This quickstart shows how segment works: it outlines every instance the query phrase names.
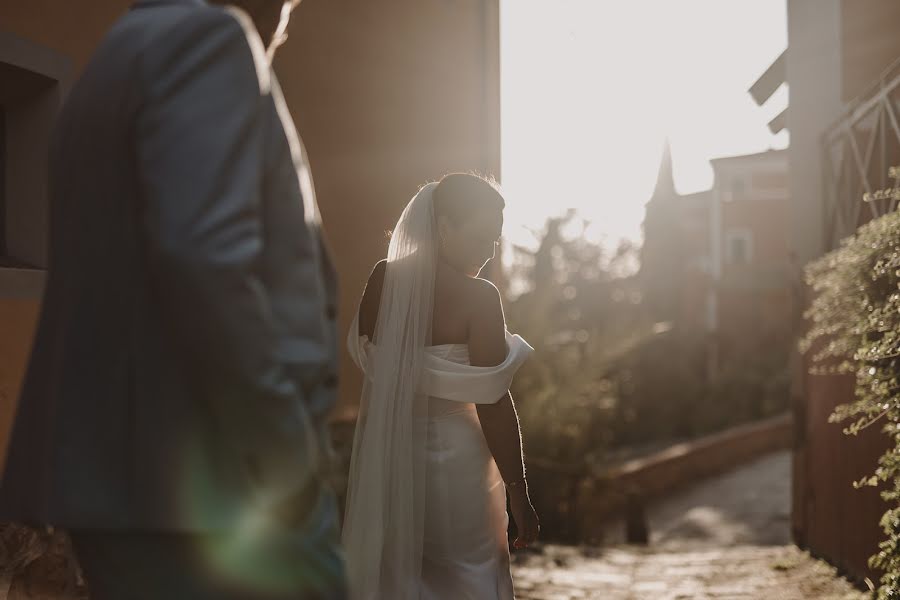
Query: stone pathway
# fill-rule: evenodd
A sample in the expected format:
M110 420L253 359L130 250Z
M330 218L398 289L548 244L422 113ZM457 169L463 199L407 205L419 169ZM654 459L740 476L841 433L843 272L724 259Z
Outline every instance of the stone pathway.
M616 547L601 551L563 547L546 547L541 554L515 560L514 575L518 600L809 600L863 600L871 597L856 590L846 581L837 577L833 568L791 546L734 546L728 548L678 551L673 549L662 551L624 547Z
M653 504L646 508L652 543L646 547L627 546L621 543L623 524L612 522L606 535L607 545L602 548L579 548L547 545L536 552L515 554L513 572L519 600L678 600L863 600L871 597L837 576L833 568L790 545L789 524L790 498L790 454L778 452Z

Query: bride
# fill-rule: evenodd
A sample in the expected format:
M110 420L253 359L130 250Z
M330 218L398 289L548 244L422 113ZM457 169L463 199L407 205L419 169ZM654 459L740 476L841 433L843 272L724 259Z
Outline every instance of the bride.
M525 547L536 539L540 525L529 498L516 411L508 389L514 373L533 350L522 338L506 331L500 296L493 284L476 276L494 255L502 229L504 200L492 183L474 175L454 174L424 186L405 208L391 236L387 260L378 263L371 274L348 339L351 356L365 374L354 442L343 537L353 597L368 600L512 600L514 596L509 566L507 496L518 533L515 548Z

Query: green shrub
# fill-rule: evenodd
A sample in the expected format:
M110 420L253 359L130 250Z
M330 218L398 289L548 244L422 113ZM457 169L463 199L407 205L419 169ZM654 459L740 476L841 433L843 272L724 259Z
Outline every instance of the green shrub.
M872 567L884 570L878 598L900 598L900 396L897 391L900 372L900 213L894 212L874 220L863 226L836 249L808 266L805 276L815 295L806 315L812 326L800 345L804 352L812 351L813 373L844 373L855 375L855 400L839 407L830 418L831 422L850 421L844 432L853 436L863 429L878 424L895 443L880 459L873 475L862 480L856 485L887 485L881 496L893 507L884 514L880 523L887 537L880 545L880 551L869 560ZM880 193L898 197L897 187ZM892 168L891 177L897 180L898 171Z

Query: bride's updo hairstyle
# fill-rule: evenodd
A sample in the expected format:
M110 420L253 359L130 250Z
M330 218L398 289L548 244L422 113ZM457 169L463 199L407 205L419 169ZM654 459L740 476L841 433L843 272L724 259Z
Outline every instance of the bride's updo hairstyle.
M479 175L466 173L451 173L442 178L433 192L434 212L436 221L441 216L448 218L453 224L458 226L477 218L486 212L491 213L502 212L505 206L505 201L498 189L495 182Z

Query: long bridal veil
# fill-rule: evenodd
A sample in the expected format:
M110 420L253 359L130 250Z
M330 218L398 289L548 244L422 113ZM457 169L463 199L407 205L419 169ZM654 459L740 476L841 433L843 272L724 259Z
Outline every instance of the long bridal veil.
M360 402L360 410L354 438L343 536L351 591L356 599L375 600L418 600L422 558L424 515L425 449L428 403L427 396L419 392L425 361L425 348L430 344L436 255L436 237L432 197L436 182L422 187L405 208L392 234L374 338ZM351 333L351 343L356 343L357 331Z

